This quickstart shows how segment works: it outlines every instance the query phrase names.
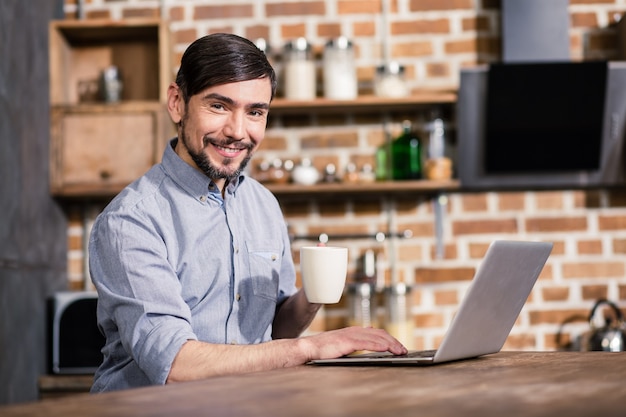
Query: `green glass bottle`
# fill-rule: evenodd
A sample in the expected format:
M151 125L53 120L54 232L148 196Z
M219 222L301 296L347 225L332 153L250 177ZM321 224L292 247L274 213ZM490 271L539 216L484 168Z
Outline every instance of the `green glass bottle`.
M420 179L422 175L421 146L420 140L417 134L411 130L411 121L405 120L402 124L403 132L391 144L392 179L398 180Z

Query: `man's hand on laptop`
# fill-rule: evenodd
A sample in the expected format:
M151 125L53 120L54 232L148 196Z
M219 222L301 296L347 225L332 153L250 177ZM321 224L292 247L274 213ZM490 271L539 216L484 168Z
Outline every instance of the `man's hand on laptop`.
M325 332L311 336L301 338L301 342L306 343L305 347L307 354L308 360L337 358L358 351L362 351L389 352L396 355L402 355L407 353L406 347L384 330L370 327L366 328L354 326Z

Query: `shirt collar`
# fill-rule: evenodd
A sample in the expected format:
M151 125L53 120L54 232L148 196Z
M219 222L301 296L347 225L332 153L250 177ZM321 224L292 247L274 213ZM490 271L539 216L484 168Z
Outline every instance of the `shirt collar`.
M162 166L166 173L182 188L196 198L204 196L215 188L213 181L200 171L183 160L174 150L178 139L174 138L169 143L164 152L162 160ZM246 175L242 174L238 177L229 181L226 187L226 192L233 195L244 180Z

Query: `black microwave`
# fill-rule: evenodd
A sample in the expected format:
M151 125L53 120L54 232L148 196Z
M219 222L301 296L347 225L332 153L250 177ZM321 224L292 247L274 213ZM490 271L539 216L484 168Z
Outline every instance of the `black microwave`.
M50 371L54 374L93 374L102 362L103 358L101 350L105 343L105 339L98 329L96 316L97 300L97 293L93 291L66 291L55 293L49 301L49 327L48 331L49 345L49 355Z

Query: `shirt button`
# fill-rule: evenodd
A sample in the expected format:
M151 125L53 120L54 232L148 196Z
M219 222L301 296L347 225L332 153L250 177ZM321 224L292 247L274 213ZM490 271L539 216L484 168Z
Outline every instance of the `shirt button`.
M200 196L199 200L202 202L206 202L207 198L207 197L203 195L204 196Z
M236 301L240 301L241 297L242 296L238 293L237 295L236 293L235 299L236 297Z

